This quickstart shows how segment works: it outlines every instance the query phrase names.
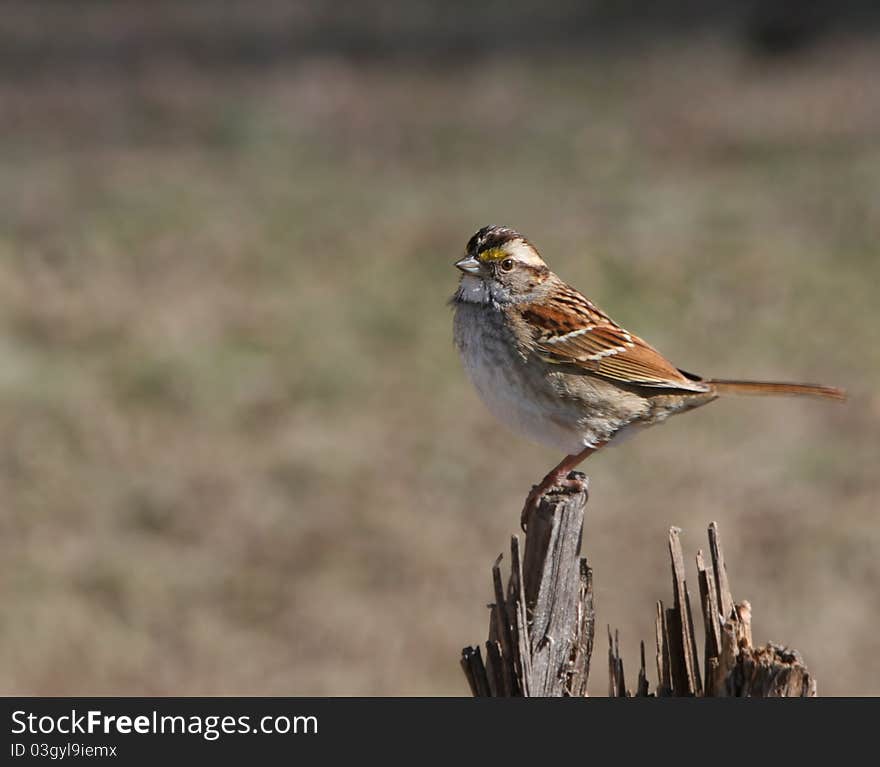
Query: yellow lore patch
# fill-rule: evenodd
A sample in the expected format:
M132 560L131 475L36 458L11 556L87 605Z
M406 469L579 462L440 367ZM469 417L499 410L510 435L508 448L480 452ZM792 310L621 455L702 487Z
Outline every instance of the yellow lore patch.
M509 256L510 254L504 247L493 247L480 252L476 257L481 261L492 261L501 260Z

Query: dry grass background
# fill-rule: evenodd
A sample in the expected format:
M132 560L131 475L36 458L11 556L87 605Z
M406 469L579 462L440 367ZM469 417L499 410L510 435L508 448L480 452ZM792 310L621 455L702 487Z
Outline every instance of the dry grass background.
M588 466L593 489L584 546L595 566L599 621L620 627L625 658L634 663L639 639L651 637L653 601L669 597L664 530L677 523L691 552L704 544L705 524L716 518L725 538L735 595L754 602L756 639L788 642L802 651L824 694L880 694L880 524L877 467L880 462L880 92L876 44L825 45L792 62L759 63L723 44L693 40L601 53L529 58L512 54L456 64L353 63L326 57L214 72L163 59L133 70L47 71L0 80L4 126L0 152L0 546L2 692L22 694L448 695L465 693L457 652L485 635L490 564L516 528L522 496L559 456L502 432L477 400L454 357L447 299L457 280L451 264L474 229L489 222L517 226L537 243L554 269L685 368L716 375L816 380L850 388L849 405L749 399L723 401L596 457ZM592 687L605 689L600 662Z

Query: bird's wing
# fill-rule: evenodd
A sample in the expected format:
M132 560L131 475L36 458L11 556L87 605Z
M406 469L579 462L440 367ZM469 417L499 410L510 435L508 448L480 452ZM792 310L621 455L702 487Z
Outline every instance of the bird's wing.
M710 388L698 379L686 376L648 343L619 326L606 314L578 292L567 287L540 301L521 307L522 318L532 330L536 349L547 362L572 365L594 375L632 385L703 392Z

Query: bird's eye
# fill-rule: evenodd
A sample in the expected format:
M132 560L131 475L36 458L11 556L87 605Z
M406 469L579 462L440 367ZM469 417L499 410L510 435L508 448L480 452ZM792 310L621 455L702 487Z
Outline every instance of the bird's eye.
M514 260L510 258L506 258L500 264L502 271L509 272L514 268Z

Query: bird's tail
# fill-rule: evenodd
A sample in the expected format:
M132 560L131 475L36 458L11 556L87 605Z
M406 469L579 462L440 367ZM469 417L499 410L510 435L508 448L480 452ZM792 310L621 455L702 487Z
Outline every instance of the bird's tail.
M706 379L706 383L711 385L719 394L772 395L786 395L807 396L844 401L847 396L845 390L839 388L813 384L790 383L716 379Z

